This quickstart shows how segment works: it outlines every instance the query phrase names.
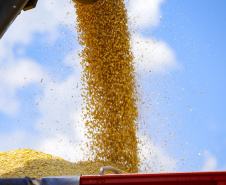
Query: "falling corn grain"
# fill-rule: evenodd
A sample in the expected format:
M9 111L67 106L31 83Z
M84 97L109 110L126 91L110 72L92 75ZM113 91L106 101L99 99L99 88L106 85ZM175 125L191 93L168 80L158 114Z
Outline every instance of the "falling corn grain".
M130 46L130 35L128 29L127 13L123 0L101 0L96 3L89 5L82 5L78 3L75 4L78 25L77 29L79 36L79 42L84 48L80 55L82 57L83 75L82 79L86 85L83 95L86 101L85 115L86 127L88 130L88 138L91 139L91 147L92 156L97 160L103 160L111 162L113 164L120 164L125 171L130 172L138 172L138 164L139 164L136 133L137 129L137 124L138 112L136 102L136 85L134 68L133 63L133 57Z

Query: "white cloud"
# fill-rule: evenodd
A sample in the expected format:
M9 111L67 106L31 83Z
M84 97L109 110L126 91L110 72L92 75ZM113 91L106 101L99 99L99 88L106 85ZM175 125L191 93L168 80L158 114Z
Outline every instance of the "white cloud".
M136 27L139 25L140 27L149 26L157 26L159 25L161 13L160 8L164 0L129 0L128 3L128 15L130 18L131 25Z
M131 45L134 56L134 60L137 70L141 71L145 71L160 72L165 72L179 67L178 63L176 61L176 57L174 52L170 47L168 44L163 41L156 41L153 39L142 36L137 34L133 34L131 40Z
M19 87L26 85L32 82L36 82L40 81L41 67L36 63L33 60L24 58L22 59L20 59L14 62L5 64L1 70L0 68L0 81L1 81L5 82L8 86Z
M80 82L79 78L75 75L71 75L70 77L61 82L55 82L48 80L45 85L45 89L43 93L43 96L36 99L36 103L38 104L39 111L42 116L38 123L38 128L45 132L47 131L49 135L57 135L58 133L67 134L68 137L73 137L75 133L74 132L75 125L74 120L74 114L76 114L76 108L80 111L81 104L80 91L76 88L78 83Z
M81 93L81 71L82 71L78 57L73 58L73 54L69 54L65 59L64 62L67 66L71 66L74 70L72 74L65 79L66 80L60 82L56 82L50 79L44 79L43 81L45 88L43 95L37 98L36 102L38 105L39 112L41 115L40 119L36 122L36 127L40 132L40 140L36 144L36 148L40 150L63 158L71 161L75 161L82 160L87 150L83 151L79 145L80 144L84 144L87 140L85 136L85 130L82 118L81 106L82 102ZM77 53L77 50L73 52L73 53Z
M59 25L75 26L76 17L74 5L70 0L63 1L59 0L39 0L36 8L25 12L22 11L21 13L10 27L1 40L0 45L0 78L0 111L6 114L13 114L17 112L20 106L20 104L16 97L17 90L23 86L38 82L39 83L43 76L47 76L38 64L33 60L22 57L18 59L16 55L22 55L26 54L24 48L33 41L34 35L37 33L45 33L43 40L53 42L56 38L60 36L58 32ZM41 118L37 121L36 128L39 132L37 135L32 137L35 141L32 146L38 148L47 149L53 154L57 154L61 155L60 150L62 151L62 143L68 143L68 147L72 148L68 139L72 140L73 143L84 139L79 135L80 131L75 130L80 128L75 126L80 116L76 115L75 109L79 107L78 102L76 86L79 77L72 75L63 82L58 82L54 83L51 79L47 77L43 79L44 95L41 100L37 98L36 102L40 109ZM15 146L20 147L24 147L24 139L17 139ZM57 149L53 152L48 144L54 143ZM20 47L15 53L14 49L17 43ZM29 138L29 132L24 133L24 137ZM59 139L63 141L59 146ZM68 66L73 64L67 63ZM59 125L63 125L63 128ZM4 138L8 138L5 135ZM49 132L47 131L51 128Z
M24 59L13 60L13 59L4 64L0 65L0 96L0 112L2 112L6 114L15 114L18 110L20 106L19 102L16 97L16 93L18 89L23 87L23 86L32 84L40 81L42 73L42 71L41 67L32 60L30 59L22 58Z
M141 160L141 167L139 170L140 173L144 173L161 172L172 172L176 170L177 164L176 166L176 161L169 156L166 151L165 151L159 146L154 145L150 139L145 135L141 135L139 136L138 137L140 141L141 141L139 145L138 145L140 149L140 153L139 156Z
M163 73L179 67L179 65L176 61L176 56L173 50L166 42L162 40L158 41L149 37L145 37L141 35L135 34L131 34L131 45L132 49L135 59L134 61L138 71L150 71L154 72ZM151 26L152 28L160 24L161 16L161 6L165 0L150 0L152 1L144 0L126 0L128 10L128 14L132 30L138 29L138 28L142 29L143 27L147 27Z
M67 25L72 24L76 20L76 16L74 12L74 4L69 0L64 1L58 0L39 0L36 8L25 12L23 10L20 14L9 28L3 37L0 42L0 107L0 111L7 114L13 114L17 112L20 105L15 96L18 89L24 85L33 84L41 80L42 70L40 66L31 57L33 56L19 57L15 54L22 55L26 54L24 48L25 48L27 44L31 44L34 34L39 33L46 33L48 37L45 37L46 40L53 40L58 36L58 26L61 24ZM16 44L20 47L16 52L14 51Z
M0 136L0 141L4 141L5 142L0 142L0 147L1 151L6 151L16 149L18 149L18 146L21 146L21 143L23 143L23 147L30 147L32 146L34 142L34 138L32 133L30 133L23 129L20 129L13 131L9 133L1 133Z
M201 171L215 171L217 167L217 162L218 164L217 158L208 151L205 151L204 154L205 159L204 164L204 165Z
M70 119L71 129L71 135L64 127L68 127L69 122L65 123L59 123L63 126L60 130L55 130L54 135L48 134L47 129L47 131L42 133L39 142L36 142L36 149L53 155L56 155L69 161L74 162L78 161L85 160L85 155L89 153L88 152L87 148L84 147L87 140L84 134L85 130L80 118L81 118L81 114L74 114L74 118L68 118L69 121ZM78 124L78 120L80 120L80 124ZM54 125L51 129L55 129Z

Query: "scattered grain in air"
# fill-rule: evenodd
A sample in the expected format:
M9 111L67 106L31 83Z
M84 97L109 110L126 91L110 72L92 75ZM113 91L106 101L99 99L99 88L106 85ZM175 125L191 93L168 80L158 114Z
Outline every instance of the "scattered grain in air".
M184 91L184 88L182 88L182 91Z
M189 110L192 111L192 109Z
M201 90L201 95L203 93Z
M42 83L43 81L43 77L40 82Z
M181 124L181 122L178 123Z
M173 113L170 114L173 115Z
M88 132L87 136L91 141L90 145L92 148L92 152L96 155L90 156L96 160L105 160L113 164L119 164L128 172L133 173L137 173L139 164L138 151L138 143L136 134L137 128L138 114L137 101L142 102L137 98L136 77L130 43L130 35L128 27L127 11L123 0L116 0L112 1L106 0L102 0L85 6L75 2L75 8L77 16L77 25L78 39L83 48L80 54L82 61L81 63L83 68L82 80L85 87L83 93L85 100L85 107L88 110L84 119Z

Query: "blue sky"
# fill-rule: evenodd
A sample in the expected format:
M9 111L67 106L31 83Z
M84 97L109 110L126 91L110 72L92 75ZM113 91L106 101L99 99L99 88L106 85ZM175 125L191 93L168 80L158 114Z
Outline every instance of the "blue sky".
M141 94L140 117L141 129L138 134L142 143L141 152L146 158L142 157L142 163L141 172L183 171L226 170L226 138L225 109L226 99L225 95L226 86L224 81L225 77L226 60L224 56L226 39L225 35L226 27L224 9L226 2L208 0L204 2L199 1L153 0L132 0L126 2L130 19L130 30L138 30L131 34L131 44L135 58L134 62L138 73L138 82ZM37 7L33 10L21 14L11 26L0 42L0 140L0 152L18 148L32 148L56 155L72 161L82 160L83 152L78 145L86 140L83 134L84 130L81 118L81 103L80 90L81 86L80 79L82 71L77 53L80 47L77 43L75 25L76 16L74 12L73 5L69 0L65 2L48 0L39 0Z
M224 106L226 102L226 97L224 96L226 88L224 80L226 77L225 71L224 44L226 40L224 33L226 29L226 24L224 20L225 16L223 8L226 2L222 1L212 2L214 1L196 2L187 2L171 1L166 3L166 7L161 9L164 15L162 23L156 32L158 38L162 38L169 43L176 53L177 59L183 66L183 70L179 72L173 73L174 81L177 87L183 87L187 94L181 99L186 103L183 105L189 105L193 108L192 114L186 114L184 121L188 126L182 133L185 134L186 140L190 145L190 150L201 148L202 152L208 151L218 160L216 167L217 170L225 170L225 165L226 161L224 157L226 150L226 139L225 134L226 128L224 116L226 112ZM180 102L179 98L176 102Z

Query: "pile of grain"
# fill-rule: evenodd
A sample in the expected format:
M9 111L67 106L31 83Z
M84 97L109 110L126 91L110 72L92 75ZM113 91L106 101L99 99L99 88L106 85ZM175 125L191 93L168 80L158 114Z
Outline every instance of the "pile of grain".
M110 165L102 161L96 162L88 161L84 161L76 163L72 163L58 157L43 153L39 151L28 149L16 149L18 150L13 150L5 152L0 152L0 178L6 178L19 177L23 178L26 176L40 178L45 177L56 176L79 175L95 175L99 174L100 167ZM118 165L113 167L118 168ZM121 172L125 173L124 171Z

